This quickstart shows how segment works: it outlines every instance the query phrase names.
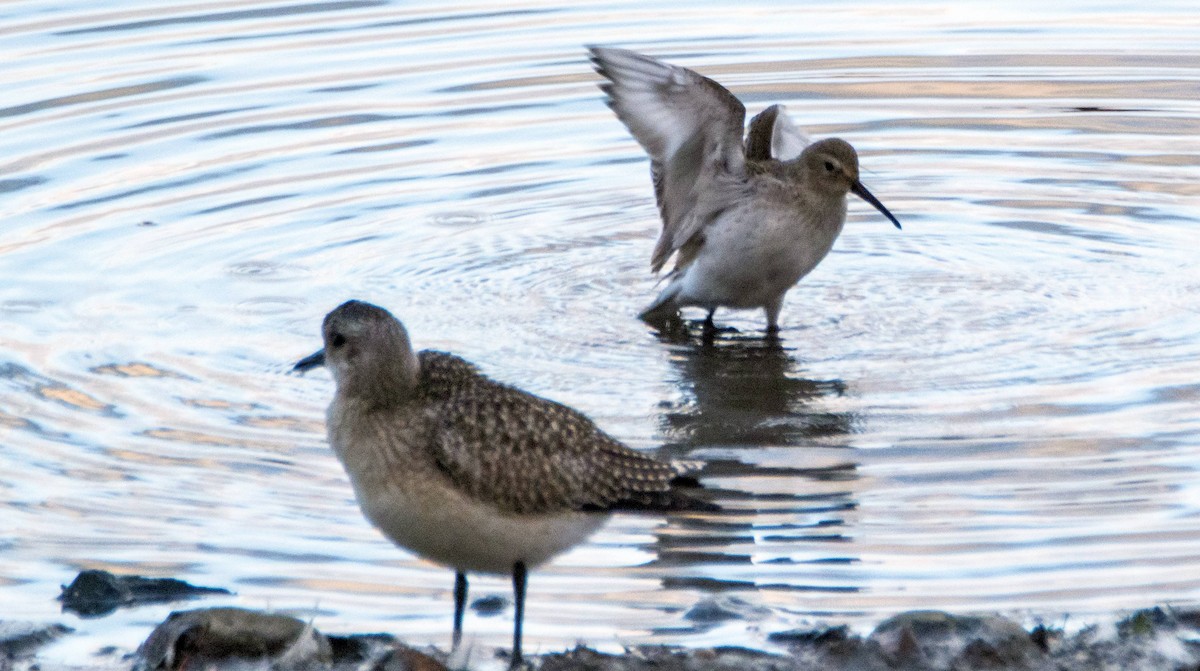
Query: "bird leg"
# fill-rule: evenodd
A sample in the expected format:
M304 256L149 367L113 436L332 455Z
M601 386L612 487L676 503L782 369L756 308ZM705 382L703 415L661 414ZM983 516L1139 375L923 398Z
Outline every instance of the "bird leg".
M780 296L764 306L767 322L767 328L766 330L768 335L777 335L779 331L778 319L780 314L783 300L783 296Z
M515 622L514 627L513 648L510 668L515 669L521 667L523 661L522 654L522 629L526 591L527 571L524 562L519 561L514 564L512 577L514 596L514 618Z
M459 646L462 635L462 625L468 591L468 584L466 573L462 571L457 571L455 580L454 595L455 604L454 621L452 644L452 650L456 650Z

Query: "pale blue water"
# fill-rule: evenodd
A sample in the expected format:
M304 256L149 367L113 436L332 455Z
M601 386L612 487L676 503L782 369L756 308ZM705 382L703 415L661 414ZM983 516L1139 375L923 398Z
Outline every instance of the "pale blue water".
M322 413L332 391L328 375L289 376L290 363L316 348L322 314L351 296L383 304L406 322L418 346L456 350L494 376L580 408L637 449L703 461L730 512L712 524L620 516L589 543L533 575L526 622L530 651L648 642L764 646L767 633L822 622L867 626L902 609L937 608L1085 621L1136 607L1200 602L1200 95L1200 28L1193 3L930 4L908 3L705 4L672 11L637 3L464 5L351 1L300 3L7 3L0 8L4 95L0 114L0 618L66 622L80 631L44 658L80 665L106 644L131 650L172 606L129 609L96 621L60 614L54 596L83 567L179 578L236 591L236 596L199 602L296 611L328 633L387 631L419 643L449 643L452 575L393 548L361 519L339 465L323 443ZM841 135L860 149L866 185L906 224L901 233L859 201L833 254L788 297L780 349L762 344L760 314L719 314L742 332L710 347L661 341L633 316L655 293L647 263L658 225L643 154L602 102L583 44L635 47L712 75L748 102L751 113L780 101L813 136ZM740 597L754 614L714 626L688 620L686 610L714 593ZM495 617L468 616L467 632L483 645L507 645L511 610ZM479 578L473 595L508 594L506 580Z

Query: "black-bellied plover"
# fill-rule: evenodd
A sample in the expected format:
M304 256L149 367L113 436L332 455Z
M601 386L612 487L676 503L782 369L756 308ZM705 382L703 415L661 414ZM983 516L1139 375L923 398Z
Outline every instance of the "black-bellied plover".
M710 510L716 507L680 490L700 486L674 466L632 450L601 431L591 420L573 409L487 378L461 357L439 351L414 352L404 326L386 310L364 302L348 301L326 315L323 325L324 349L295 364L300 371L324 364L331 370L337 388L326 418L329 442L347 471L364 516L395 544L456 571L453 646L460 643L469 571L512 576L515 613L512 665L521 664L521 638L527 570L580 543L596 530L611 511Z
M707 327L717 307L765 309L768 331L776 332L784 294L827 255L846 222L846 193L854 193L875 207L899 228L901 223L860 183L857 153L845 140L832 138L813 143L793 124L780 104L768 108L752 120L744 143L742 136L746 108L727 88L693 71L623 49L590 47L594 68L609 81L600 85L614 111L651 158L652 178L663 227L651 260L652 270L657 273L673 254L676 260L664 290L639 316L652 324L676 317L681 306L696 306L708 309Z

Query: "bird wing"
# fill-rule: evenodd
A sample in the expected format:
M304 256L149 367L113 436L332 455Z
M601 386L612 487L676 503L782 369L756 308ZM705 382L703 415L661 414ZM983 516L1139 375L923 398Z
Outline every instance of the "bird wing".
M783 105L775 104L762 111L751 120L747 134L745 151L747 160L762 161L773 159L779 161L787 161L797 158L812 141L789 117Z
M591 420L570 408L480 377L480 381L444 398L429 410L436 426L430 435L430 451L438 466L454 484L476 499L514 513L548 513L626 509L660 509L683 508L687 499L670 489L678 474L672 466L632 450L603 433Z
M688 69L663 63L653 58L627 50L591 46L591 57L597 72L609 80L600 87L609 97L609 105L650 156L655 193L664 227L650 261L656 273L671 255L703 231L735 198L745 179L745 157L742 138L745 108L730 91L716 82Z

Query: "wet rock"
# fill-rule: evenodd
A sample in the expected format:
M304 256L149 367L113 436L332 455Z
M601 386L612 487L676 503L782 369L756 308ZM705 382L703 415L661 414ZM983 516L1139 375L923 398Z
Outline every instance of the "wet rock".
M585 647L578 647L568 652L542 655L539 671L801 671L796 661L788 657L742 648L729 647L704 650L683 650L664 647L638 647L620 655L604 654Z
M0 669L8 669L18 660L32 657L39 647L54 640L59 637L72 631L69 627L59 624L46 624L16 621L0 621Z
M1103 636L1099 627L1087 628L1063 641L1054 652L1053 659L1060 664L1055 669L1085 669L1091 671L1200 671L1200 644L1167 631L1157 631L1152 635L1145 633L1133 636L1119 636L1112 638Z
M820 646L841 643L851 639L849 628L845 624L840 626L807 630L795 630L768 634L768 640L776 643L803 646Z
M351 665L355 668L369 668L371 664L363 664L369 661L374 665L399 644L395 637L388 634L359 634L347 636L330 635L326 637L330 642L334 663L341 665Z
M1200 616L1195 612L1156 607L1137 611L1116 624L1117 640L1106 640L1096 635L1095 629L1084 631L1078 638L1082 639L1084 634L1091 634L1091 640L1082 641L1075 646L1074 654L1078 657L1087 657L1110 665L1104 668L1139 669L1167 669L1187 671L1200 671ZM1111 666L1115 662L1121 666Z
M842 669L858 671L885 671L890 668L885 655L877 642L864 640L852 634L846 625L810 630L797 630L773 633L768 636L768 640L786 646L793 655L803 663L802 669Z
M498 595L492 595L477 599L471 603L471 607L479 616L493 616L502 613L509 603L508 599Z
M1121 637L1149 636L1163 630L1174 630L1177 624L1176 619L1160 607L1138 611L1116 624L1118 633Z
M398 645L373 667L373 671L448 671L447 667L439 661L428 655L408 646Z
M332 647L328 639L303 621L282 614L270 614L238 608L212 608L174 612L156 628L139 648L135 671L176 670L199 668L239 668L248 662L268 665L271 669L288 670L328 668L333 660Z
M238 608L212 608L174 612L154 630L138 650L135 671L242 671L249 669L280 671L448 671L441 662L425 653L400 643L392 635L376 634L326 637L307 623L293 617Z
M231 594L227 589L200 587L175 579L160 579L137 576L118 576L104 570L85 570L80 572L71 584L63 587L59 597L64 611L73 612L83 617L100 617L111 613L120 607L148 603L161 603L188 599L213 594Z
M761 606L757 606L739 597L732 595L719 595L712 597L704 598L698 602L683 615L685 619L698 623L716 623L731 620L744 620L749 621L760 620L772 614L770 609Z
M1090 627L1073 634L1040 624L1029 633L1012 621L996 615L959 616L938 612L909 612L887 620L866 638L842 626L780 632L769 635L770 643L787 648L786 655L741 648L691 649L650 646L632 648L621 654L605 654L584 647L531 659L527 667L545 671L901 671L1200 671L1200 611L1163 608L1138 611L1123 620ZM407 647L388 634L325 637L300 619L234 608L215 608L172 613L139 647L136 671L446 671L446 654ZM46 668L33 655L39 645L70 631L61 625L0 624L0 671ZM497 668L506 651L463 649L455 668ZM119 668L118 658L104 668Z
M1200 632L1200 608L1193 610L1180 610L1174 612L1175 617L1181 626Z
M1030 633L1031 639L1034 643L1043 653L1047 653L1058 646L1064 638L1064 632L1060 629L1056 629L1048 627L1043 624L1038 624Z
M1018 624L999 615L959 616L937 611L914 611L893 617L880 624L868 639L877 642L892 664L905 668L1028 669L1041 659L1042 651L1025 629Z

